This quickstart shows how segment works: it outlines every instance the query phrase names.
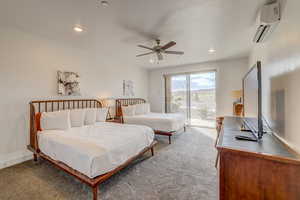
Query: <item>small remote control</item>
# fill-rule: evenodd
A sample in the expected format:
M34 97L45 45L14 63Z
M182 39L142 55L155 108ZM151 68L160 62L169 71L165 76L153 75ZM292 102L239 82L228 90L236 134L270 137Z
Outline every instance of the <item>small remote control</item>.
M238 140L254 141L256 142L257 140L254 138L247 136L239 135L234 137Z

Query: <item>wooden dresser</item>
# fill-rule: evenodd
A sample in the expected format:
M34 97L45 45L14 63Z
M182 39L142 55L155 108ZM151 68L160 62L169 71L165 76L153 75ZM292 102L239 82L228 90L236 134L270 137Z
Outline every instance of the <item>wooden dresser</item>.
M242 122L241 118L235 117L225 117L223 123L217 143L217 147L219 155L220 200L300 200L300 163L299 156L282 143L274 136L270 134L265 134L261 142L257 143L253 142L236 140L234 136L244 134L251 134L249 133L241 132L240 129Z

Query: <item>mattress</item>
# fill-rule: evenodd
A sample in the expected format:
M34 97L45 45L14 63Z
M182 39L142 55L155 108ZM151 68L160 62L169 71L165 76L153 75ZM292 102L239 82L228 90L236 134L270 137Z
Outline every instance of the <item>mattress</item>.
M145 126L129 125L105 122L101 122L91 126L75 127L65 131L55 130L43 131L39 132L38 137L39 147L42 153L57 161L60 161L72 168L91 178L93 178L113 170L131 158L139 153L153 142L154 136L153 130L150 128Z
M124 116L124 123L129 124L143 125L146 126L150 127L154 130L164 131L166 132L177 131L183 128L185 124L185 118L182 114L172 113L147 113L149 114L142 115L128 116Z

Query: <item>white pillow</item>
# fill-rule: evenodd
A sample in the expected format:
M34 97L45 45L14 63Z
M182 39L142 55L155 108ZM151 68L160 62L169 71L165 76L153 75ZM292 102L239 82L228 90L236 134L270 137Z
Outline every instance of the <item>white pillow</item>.
M85 110L83 109L75 109L70 111L70 115L71 127L80 127L84 125L85 117Z
M136 115L141 115L145 114L145 104L136 104L135 107L136 107L135 112Z
M85 109L85 119L84 124L87 125L91 125L95 124L96 120L96 109Z
M136 106L136 109L135 114L137 115L141 115L150 113L150 104L148 103L141 103L143 104L138 104L134 105Z
M108 108L100 108L96 110L96 121L99 122L105 122L107 117L108 112Z
M122 112L123 116L134 116L135 115L136 107L135 105L131 105L127 106L122 106Z
M43 112L41 116L41 126L42 130L66 130L70 128L70 111L68 110L63 110L65 111L47 112Z
M149 103L145 103L144 106L144 114L146 114L150 113L150 104Z

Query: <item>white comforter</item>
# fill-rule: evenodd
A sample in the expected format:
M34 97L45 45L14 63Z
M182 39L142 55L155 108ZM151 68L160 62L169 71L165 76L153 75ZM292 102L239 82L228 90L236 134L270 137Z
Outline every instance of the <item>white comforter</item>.
M142 115L128 116L124 116L124 123L128 124L132 124L143 125L150 127L154 130L158 130L167 132L176 131L177 131L183 128L185 124L185 118L182 114L172 113L147 113L149 114Z
M43 153L55 160L60 161L91 178L104 174L114 169L125 162L130 158L136 155L146 147L147 147L153 142L154 134L150 127L130 125L103 122L92 126L88 126L73 128L66 131L53 130L49 131L43 131L38 134L39 147L42 153Z

